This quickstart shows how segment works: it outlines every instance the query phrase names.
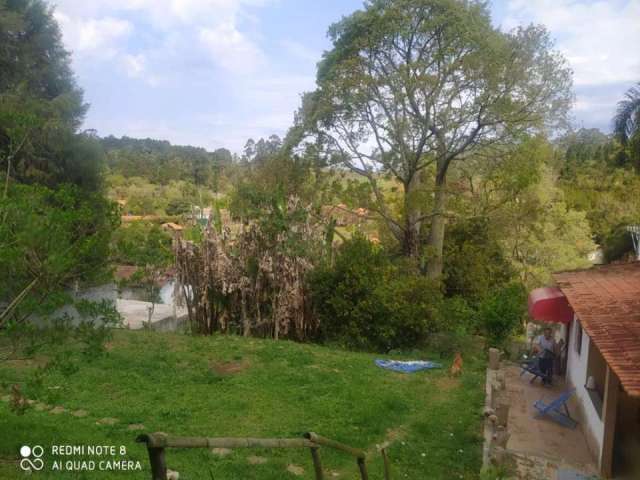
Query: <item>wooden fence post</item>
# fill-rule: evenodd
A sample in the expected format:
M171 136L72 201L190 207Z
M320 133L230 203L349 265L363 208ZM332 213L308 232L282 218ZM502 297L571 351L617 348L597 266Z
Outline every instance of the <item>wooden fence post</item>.
M381 450L381 454L383 458L384 466L384 476L385 480L389 480L391 479L390 466L389 460L387 455L386 448L382 448Z
M319 452L319 447L311 447L310 449L313 462L316 480L323 480L323 472Z
M167 480L167 471L164 453L164 448L158 448L148 447L148 452L151 466L152 474L152 480Z
M223 438L195 437L174 437L162 432L143 434L136 437L136 442L146 443L152 474L152 480L167 480L167 470L165 458L165 448L172 448L305 448L309 448L313 462L316 480L325 480L319 452L320 447L324 446L341 451L356 457L361 480L368 480L368 475L366 467L366 451L354 448L342 443L323 437L312 432L305 433L303 438L295 438L273 439L242 437ZM390 468L387 454L383 448L382 452L385 469L385 480L390 480Z
M358 458L357 461L360 472L361 479L364 480L368 480L368 474L366 468L365 462L365 458Z

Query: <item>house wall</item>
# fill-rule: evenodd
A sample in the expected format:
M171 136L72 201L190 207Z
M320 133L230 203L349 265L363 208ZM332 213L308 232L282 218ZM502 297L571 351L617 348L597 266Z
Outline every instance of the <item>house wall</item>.
M623 473L628 475L628 478L640 478L640 398L634 398L629 396L625 391L621 391L619 396L616 429L616 439L614 444L614 448L617 458L615 458L614 469L615 474Z
M576 389L576 395L578 402L580 419L585 436L590 449L595 458L600 458L600 453L602 448L604 433L604 424L594 406L589 394L585 388L589 355L589 350L591 346L591 340L587 334L583 329L582 336L582 346L580 354L576 349L576 344L578 329L578 320L575 316L571 326L571 333L568 348L567 373L567 380L570 385Z

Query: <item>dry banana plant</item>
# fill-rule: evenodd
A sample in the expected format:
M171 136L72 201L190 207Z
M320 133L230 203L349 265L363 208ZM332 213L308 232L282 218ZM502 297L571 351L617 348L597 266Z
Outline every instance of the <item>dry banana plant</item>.
M303 340L314 333L318 326L311 309L305 281L307 274L325 250L322 246L324 235L321 224L310 222L310 215L296 215L303 210L297 198L289 198L284 212L275 212L278 219L276 228L271 228L268 219L273 218L274 211L265 212L265 221L244 222L234 235L230 224L217 229L209 222L200 244L183 240L175 243L178 281L182 299L186 305L192 331L203 335L218 332L234 333L250 336Z

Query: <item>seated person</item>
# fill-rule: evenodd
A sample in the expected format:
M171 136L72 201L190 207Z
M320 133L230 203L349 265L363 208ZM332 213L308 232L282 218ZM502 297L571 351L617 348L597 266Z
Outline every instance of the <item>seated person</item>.
M538 336L533 346L534 353L538 355L539 361L539 366L540 370L543 374L543 384L551 386L553 374L553 363L557 348L556 342L553 336L551 327L545 327L543 335Z

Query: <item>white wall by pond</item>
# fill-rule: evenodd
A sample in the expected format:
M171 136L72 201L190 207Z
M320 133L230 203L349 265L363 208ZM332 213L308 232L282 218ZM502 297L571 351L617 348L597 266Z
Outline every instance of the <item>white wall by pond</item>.
M115 284L107 284L75 291L67 292L76 300L86 300L94 302L108 301L115 309L118 291ZM67 316L71 324L75 326L87 320L78 311L73 305L65 305L54 312L50 317L52 319L60 318ZM46 322L40 316L33 315L28 319L36 325L42 325Z
M149 297L149 293L145 287L127 286L121 288L118 294L119 299L139 301L147 302L151 300ZM155 300L157 304L172 305L175 303L174 298L175 280L169 280L161 287Z
M159 294L162 304L173 305L174 303L174 296L175 282L174 280L170 280L161 287Z

